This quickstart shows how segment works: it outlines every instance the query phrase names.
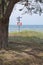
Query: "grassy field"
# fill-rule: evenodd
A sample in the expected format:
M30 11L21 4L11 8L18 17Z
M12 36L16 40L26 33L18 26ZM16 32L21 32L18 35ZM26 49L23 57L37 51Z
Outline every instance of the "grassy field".
M38 46L38 44L41 48L41 44L43 48L43 32L39 32L31 31L23 31L21 32L13 32L9 33L9 41L17 42L21 42L22 43L23 41L23 44L28 44L29 46L30 42L32 46L36 45L34 46ZM33 45L33 44L34 44L35 45Z
M34 47L37 48L37 47L41 49L43 49L43 32L35 32L35 31L22 31L22 32L12 32L9 34L9 40L11 42L10 46L15 49L15 48L18 49L18 48L16 48L16 46L15 45L17 44L18 46L20 46L21 49L25 48L24 46L27 46L27 47L32 47L33 49ZM14 45L14 43L16 44ZM23 48L22 48L23 45ZM12 43L13 42L13 43ZM14 46L15 46L15 47Z
M43 32L27 31L24 31L20 32L12 32L8 34L9 38L8 39L9 43L8 46L8 50L1 50L0 53L0 65L43 65Z
M16 36L27 37L33 37L33 36L38 38L42 38L43 40L43 32L39 32L33 31L24 31L20 32L11 32L7 35L10 36Z

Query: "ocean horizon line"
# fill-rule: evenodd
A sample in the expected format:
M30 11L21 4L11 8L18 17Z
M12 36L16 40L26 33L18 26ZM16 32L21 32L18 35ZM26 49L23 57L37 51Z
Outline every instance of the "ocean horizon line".
M10 24L10 25L14 25L14 24ZM16 24L15 24L16 25ZM25 25L25 24L24 24ZM38 25L38 24L37 24Z

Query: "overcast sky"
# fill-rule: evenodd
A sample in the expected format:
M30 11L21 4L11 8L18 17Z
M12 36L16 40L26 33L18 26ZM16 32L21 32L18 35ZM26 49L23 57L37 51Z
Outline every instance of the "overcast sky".
M22 14L26 9L25 7L24 10L20 12L18 9L23 8L23 6L19 4L17 4L16 7L14 7L10 17L9 20L9 24L12 25L16 25L18 21L17 22L17 17L20 17L18 16L22 17L21 20L22 24L25 25L43 25L43 13L40 17L39 14L35 14L29 15L31 14L26 14L22 15Z

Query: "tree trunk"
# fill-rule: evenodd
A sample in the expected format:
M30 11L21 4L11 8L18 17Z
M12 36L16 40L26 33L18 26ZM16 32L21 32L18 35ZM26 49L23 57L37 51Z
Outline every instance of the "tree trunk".
M9 19L4 19L3 21L3 18L0 22L0 48L7 48L8 46L8 25Z
M14 4L15 4L20 0L10 0L10 1L5 14L3 18L1 19L0 20L0 48L7 48L8 44L8 28L9 22L9 18L11 14Z

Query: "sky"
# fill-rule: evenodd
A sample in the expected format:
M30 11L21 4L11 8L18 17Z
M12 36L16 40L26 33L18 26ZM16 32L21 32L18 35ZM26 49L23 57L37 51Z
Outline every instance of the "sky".
M18 23L17 18L18 16L19 18L19 16L23 18L20 19L20 23L21 21L23 25L43 25L43 12L40 17L39 14L34 14L30 15L29 12L27 15L27 13L23 15L21 14L24 13L25 9L26 10L28 9L24 8L23 11L20 11L18 10L24 7L25 6L18 4L16 4L13 9L9 19L9 25L17 25L17 21Z

